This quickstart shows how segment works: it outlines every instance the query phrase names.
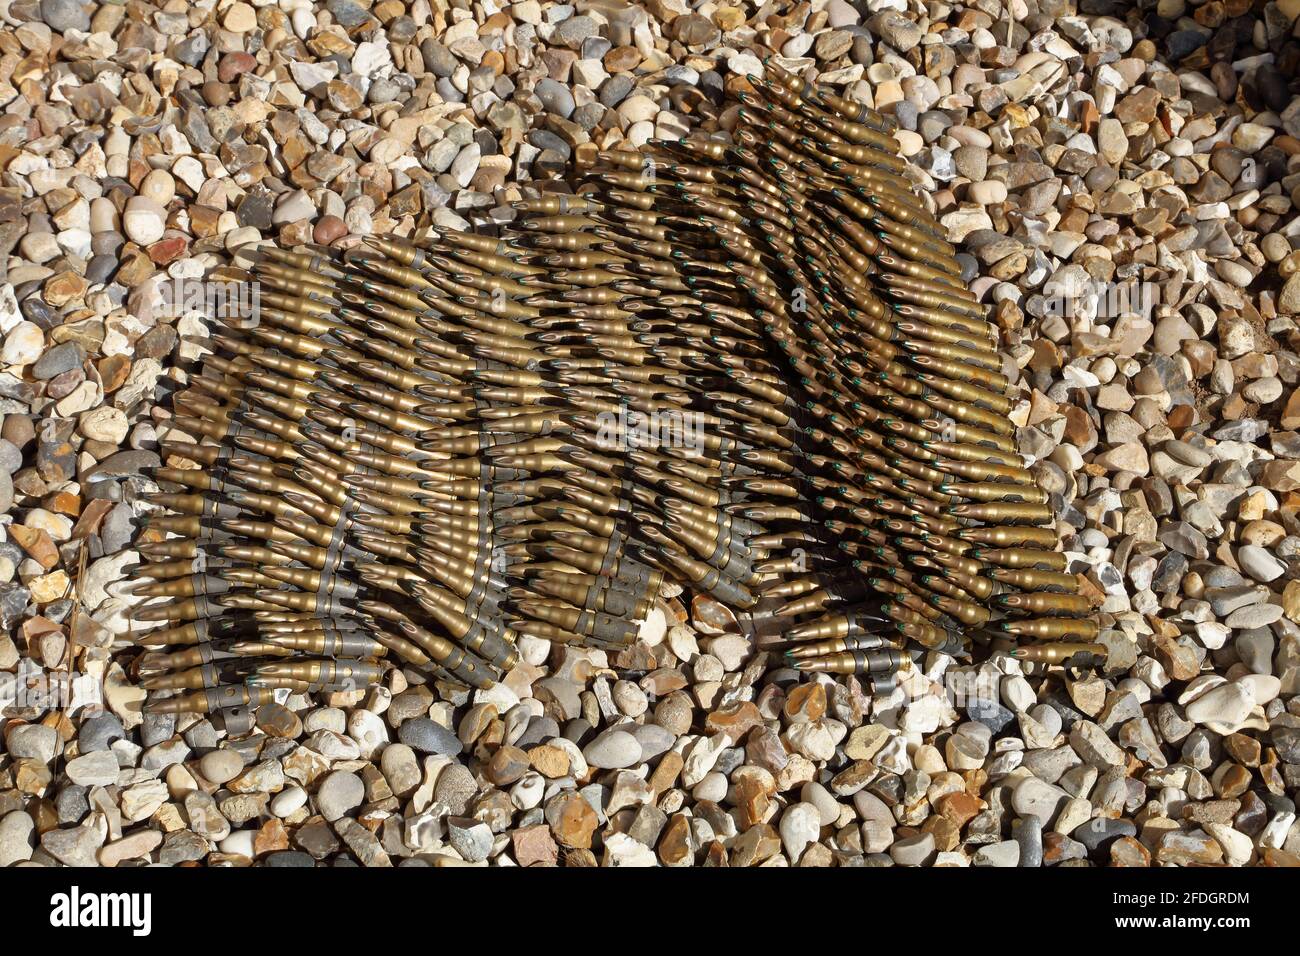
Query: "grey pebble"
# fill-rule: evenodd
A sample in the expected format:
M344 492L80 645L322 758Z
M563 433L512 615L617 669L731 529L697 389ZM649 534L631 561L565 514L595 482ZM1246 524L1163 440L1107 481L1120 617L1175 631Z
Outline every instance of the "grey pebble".
M631 767L641 760L641 746L634 735L620 729L607 730L596 738L583 749L583 756L590 766L601 769L611 769Z
M365 797L365 787L360 777L350 771L336 770L327 775L317 791L315 801L318 810L326 820L332 822L344 816L350 811L361 805Z
M72 30L87 32L90 26L90 17L79 0L41 0L40 7L41 20L56 32L63 33Z
M0 471L9 477L23 466L23 453L8 439L0 438Z
M419 753L436 754L451 756L460 753L463 744L452 731L428 718L422 717L405 721L398 729L399 740Z
M526 749L534 745L547 741L560 735L560 729L558 724L553 718L546 716L538 716L532 718L515 745L522 749Z
M120 719L113 713L106 711L84 721L78 731L77 741L80 752L87 753L106 749L116 740L123 739L126 735Z
M7 750L14 759L34 759L44 763L51 761L57 752L59 741L57 729L41 724L27 724L14 727L6 734Z
M479 862L487 859L493 844L493 833L486 823L470 818L453 816L447 819L448 842L467 862Z
M69 341L55 346L44 353L33 365L31 369L33 376L39 380L47 380L81 366L86 357L84 348L79 342Z
M0 818L0 870L15 863L30 860L36 844L35 825L30 815L24 810L13 810Z
M1019 846L1019 867L1041 867L1043 860L1043 827L1041 821L1036 817L1027 817L1013 822L1012 830L1014 838Z
M442 769L437 778L434 790L435 800L449 808L452 815L461 816L467 813L478 788L473 776L468 769L459 764L451 764Z
M1112 841L1124 836L1135 836L1137 832L1135 824L1130 820L1102 817L1095 817L1073 830L1070 835L1083 844L1092 853L1109 846Z
M71 867L95 867L99 865L95 855L104 842L104 838L98 828L87 823L73 828L48 830L40 836L40 847L60 862Z
M308 854L301 851L291 850L283 850L270 853L264 860L264 864L269 867L311 868L316 866L316 861Z

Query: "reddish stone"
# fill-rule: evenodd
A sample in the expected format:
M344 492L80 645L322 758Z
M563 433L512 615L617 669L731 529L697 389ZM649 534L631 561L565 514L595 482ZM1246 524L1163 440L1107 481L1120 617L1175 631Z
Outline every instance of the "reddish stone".
M281 226L278 236L279 243L283 247L293 247L307 243L313 235L313 225L307 218L296 222L288 223Z
M1062 834L1052 831L1048 831L1043 834L1043 862L1049 866L1065 859L1067 849L1070 844L1069 838Z
M936 849L941 852L951 851L956 849L960 841L960 827L951 820L940 815L931 815L922 824L921 831L930 833L935 839Z
M83 538L97 530L100 523L114 505L114 502L103 499L92 499L85 507L73 528L71 538Z
M558 855L558 849L547 826L537 825L516 830L511 833L512 846L515 860L521 867L536 866L555 866Z
M735 785L735 805L742 815L743 828L747 829L761 822L765 817L771 802L771 797L760 781L753 775L738 776Z
M47 303L57 308L61 307L70 302L81 300L88 287L84 278L71 271L65 271L55 275L46 282L44 288L44 298Z
M627 46L622 46L614 48L607 52L604 58L605 69L612 74L630 71L636 67L642 60L641 54L635 47Z
M188 247L188 241L184 236L174 235L165 237L148 247L148 253L151 260L154 264L161 266L167 265L184 255Z
M674 786L680 773L684 763L683 757L675 751L670 750L661 757L659 762L648 781L650 788L657 794L663 793Z
M223 83L229 83L244 73L254 70L257 64L256 58L252 55L244 52L232 52L223 56L218 66L218 80Z
M315 242L322 245L329 245L348 234L348 229L343 220L336 216L330 215L324 215L316 222L313 232L313 237Z
M194 204L189 207L189 216L191 230L196 238L205 238L216 234L222 211L209 206Z
M60 374L51 379L47 382L46 391L47 396L56 401L61 399L72 393L86 378L84 369L77 367Z
M570 759L568 754L561 748L547 744L541 744L531 749L528 753L528 760L534 769L548 779L557 779L569 773L570 767Z

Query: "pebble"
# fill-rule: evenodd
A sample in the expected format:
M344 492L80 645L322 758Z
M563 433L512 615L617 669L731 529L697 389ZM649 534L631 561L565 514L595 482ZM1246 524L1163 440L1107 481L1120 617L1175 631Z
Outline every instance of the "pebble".
M782 815L779 828L782 844L789 860L798 861L808 846L817 840L821 825L821 813L813 803L796 803L786 808Z
M898 866L919 866L929 861L935 851L935 836L931 833L923 833L897 840L890 845L889 850L890 857Z
M621 729L612 729L597 737L583 749L582 755L590 766L601 769L613 769L630 767L641 760L641 746L636 737Z
M239 754L232 750L222 749L212 751L204 755L199 761L199 771L204 778L217 785L225 784L239 775L244 770L244 763Z
M1250 683L1235 681L1223 683L1208 690L1191 701L1185 708L1187 719L1197 724L1208 726L1222 734L1233 733L1244 724L1255 704L1254 692Z
M3 349L0 349L0 362L7 366L25 366L34 363L42 356L45 342L45 337L41 327L30 321L19 321L6 332Z
M1280 562L1266 548L1255 545L1246 545L1238 549L1237 560L1242 570L1256 580L1265 583L1272 582L1281 576L1286 570L1285 565Z
M40 848L58 861L69 867L93 867L98 865L97 852L104 843L104 835L98 828L90 824L84 824L72 828L48 830L40 835Z
M975 853L972 862L974 866L995 867L1015 867L1020 864L1021 849L1020 844L1012 839L980 847Z
M315 797L315 803L318 810L327 821L335 821L360 805L365 798L365 786L361 778L352 772L341 770L336 770L327 775L321 783Z
M458 754L462 748L461 742L452 731L430 719L421 717L409 720L402 723L398 731L399 740L417 752L429 754L452 755Z
M71 759L66 765L65 771L69 779L75 784L87 786L106 786L116 783L119 775L119 768L116 756L111 751L97 751Z
M54 759L59 747L58 731L54 728L38 724L30 724L16 727L9 731L6 741L10 755L19 759L33 759L46 763Z
M116 740L126 738L126 732L121 720L112 713L105 712L85 720L80 726L77 737L78 749L83 754L107 749Z
M91 25L91 20L83 5L76 0L41 0L39 7L41 20L55 32L64 33L71 31L87 32Z
M0 818L0 869L31 859L36 843L35 825L31 817L24 810L12 810Z
M1096 817L1071 831L1071 837L1082 844L1091 852L1103 850L1117 839L1135 836L1137 832L1135 824L1130 820Z
M123 215L123 225L126 236L134 242L144 245L152 244L162 238L165 228L166 212L160 203L144 195L137 195L128 200Z
M293 814L307 803L308 795L302 787L296 786L289 786L274 796L269 805L272 813L281 818L287 817Z
M459 764L451 764L443 769L438 775L434 791L434 799L450 809L454 813L460 815L465 813L478 788L477 784L467 768Z
M1013 792L1011 805L1015 812L1023 817L1034 817L1045 827L1049 827L1069 795L1058 787L1033 777L1023 779Z
M487 859L493 845L493 837L491 829L484 822L462 817L452 817L447 820L448 842L466 862L481 862Z

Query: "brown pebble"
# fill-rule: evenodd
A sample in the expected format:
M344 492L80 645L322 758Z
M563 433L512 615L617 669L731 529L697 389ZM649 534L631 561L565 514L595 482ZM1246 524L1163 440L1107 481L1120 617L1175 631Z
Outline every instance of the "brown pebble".
M302 733L302 722L294 712L279 704L267 704L258 708L256 715L256 725L265 733L270 736L288 739L294 739Z
M41 528L32 528L19 524L14 524L9 527L9 534L28 555L47 570L52 568L59 562L59 553L47 531Z
M204 100L210 107L218 107L225 106L233 96L233 90L228 84L216 81L209 81L203 84L201 91Z
M244 73L254 70L257 64L256 58L250 54L242 52L232 52L223 56L218 66L218 80L223 83L229 83Z
M568 754L559 748L548 744L541 744L528 751L528 759L534 769L549 779L557 779L569 773L570 765L570 759Z
M343 220L336 216L330 215L324 215L316 223L313 230L313 238L316 243L324 245L329 245L348 234L348 230Z
M131 370L132 364L129 356L119 355L113 355L105 358L98 363L96 367L105 395L110 394L120 388L125 382Z
M21 450L35 438L35 428L29 415L13 413L5 416L3 426L0 426L0 436L12 443Z
M810 682L793 687L787 697L784 709L785 716L792 722L820 720L826 711L827 703L825 687L820 683Z
M491 782L499 786L506 786L519 780L529 770L529 754L517 747L507 745L499 748L493 755L487 764L486 773Z

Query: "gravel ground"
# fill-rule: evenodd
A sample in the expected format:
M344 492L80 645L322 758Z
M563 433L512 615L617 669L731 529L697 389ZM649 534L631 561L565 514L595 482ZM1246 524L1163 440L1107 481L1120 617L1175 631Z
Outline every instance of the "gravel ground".
M1300 367L1299 100L1295 96L1300 0L1206 2L819 0L797 4L480 2L79 3L74 0L0 0L0 850L0 865L311 864L675 865L1298 865L1300 766ZM210 331L200 314L165 308L166 292L262 242L355 245L362 236L501 223L537 180L559 177L580 154L733 122L717 104L775 51L783 64L898 118L900 141L1020 371L1019 442L1057 506L1062 544L1099 604L1109 662L1101 673L1069 674L999 658L971 666L934 653L898 690L872 699L853 678L801 677L738 633L729 611L710 599L667 591L633 647L619 654L521 641L522 660L495 689L465 693L397 670L370 692L299 697L260 709L255 733L232 741L204 717L141 716L122 581L171 402Z

